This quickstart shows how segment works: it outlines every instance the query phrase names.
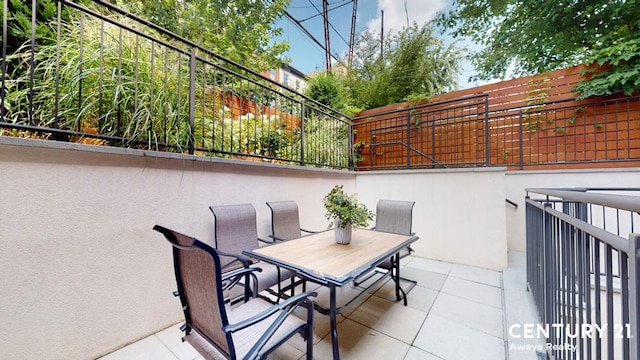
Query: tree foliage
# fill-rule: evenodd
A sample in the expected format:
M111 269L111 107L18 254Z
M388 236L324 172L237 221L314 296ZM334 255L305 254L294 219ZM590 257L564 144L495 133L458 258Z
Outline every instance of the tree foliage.
M273 27L275 20L283 13L291 0L139 0L133 3L125 0L120 0L121 6L125 6L156 24L170 31L232 60L258 71L279 67L283 63L282 55L288 48L287 42L273 42L272 39L282 34L282 29Z
M311 77L308 81L306 95L315 100L325 105L341 112L347 115L352 115L361 110L352 105L353 101L346 85L346 78L339 74L320 72Z
M379 35L367 29L359 37L354 52L354 62L347 76L347 83L356 105L367 109L403 101L409 99L423 98L453 90L457 87L457 75L460 70L461 51L453 45L445 46L442 40L435 37L431 26L427 24L419 26L415 23L394 35L390 33L386 36L381 54Z
M30 1L18 0L9 0L7 4L8 11L7 16L7 54L12 54L25 43L31 40L32 34L32 4ZM55 30L54 21L57 16L57 1L53 0L38 0L36 4L35 23L36 21L35 34L35 41L36 45L45 44L52 44L55 40ZM63 11L60 17L64 20L68 19L69 14L63 6ZM91 1L89 0L80 0L76 2L86 5ZM0 18L3 17L4 8L0 5Z
M478 72L476 79L486 80L504 77L509 71L516 75L529 75L587 63L609 64L610 68L608 75L587 77L581 89L585 94L594 95L625 89L631 84L638 84L639 70L638 51L640 2L636 0L550 0L530 1L508 0L456 0L452 11L437 16L436 23L443 28L449 30L454 37L471 39L482 47L479 51L473 52L470 57ZM587 85L592 80L599 80L599 84ZM628 69L635 69L636 75L632 74Z

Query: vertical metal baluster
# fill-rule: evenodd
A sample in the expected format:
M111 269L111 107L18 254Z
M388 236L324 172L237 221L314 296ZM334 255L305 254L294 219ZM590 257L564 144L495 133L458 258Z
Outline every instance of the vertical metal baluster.
M78 71L79 75L78 88L78 112L76 118L77 122L76 127L76 131L82 132L82 120L81 118L82 114L83 92L82 94L83 86L83 82L84 76L83 71L84 34L84 22L85 16L83 12L80 12L80 18L79 41L79 58Z
M585 245L586 263L585 262L586 268L584 282L585 287L584 289L585 293L586 307L585 305L586 318L585 323L592 324L592 320L591 307L592 304L591 299L591 275L593 263L592 260L592 254L593 248L591 238L583 232L580 234L584 241ZM599 335L594 334L593 338L586 339L586 349L587 359L590 360L592 359L593 351L593 339Z
M182 121L181 116L182 102L182 70L181 66L182 62L182 53L176 51L177 71L177 91L176 114L176 119L178 139L179 150L183 153L185 149L183 148L184 144L181 143L181 137ZM187 146L188 149L188 143Z
M2 53L1 72L0 101L0 122L5 122L5 107L6 87L5 85L7 69L6 59L7 55L8 29L8 0L3 0L3 16L2 23L3 21L2 40ZM58 4L58 8L60 8L60 4ZM56 105L57 103L57 95L56 97ZM58 14L61 12L58 10ZM55 112L57 117L57 110L56 112Z
M601 299L601 283L600 279L601 273L600 255L600 251L602 244L597 238L593 238L594 242L594 250L595 272L594 276L595 278L594 294L595 296L595 324L600 327L602 326L601 309L602 304ZM601 359L602 355L602 340L601 336L596 338L595 359Z
M148 141L147 148L151 151L152 147L151 143L153 138L156 138L156 144L155 148L158 150L157 142L157 138L155 135L154 127L155 117L154 118L156 104L154 96L155 62L155 41L149 40L151 45L150 64L149 90L150 104L149 115L150 113L150 119L147 125L147 129L146 129Z
M134 102L132 118L133 124L133 133L128 134L133 140L137 140L138 134L138 128L140 120L139 101L138 103L139 91L138 83L139 81L139 46L139 38L138 34L135 34L135 52L134 75Z
M103 90L104 82L103 84L104 62L104 31L105 33L104 24L104 20L100 19L100 46L99 53L100 58L99 63L100 61L99 69L100 67L99 76L99 82L98 89L99 93L98 118L98 130L101 134L103 130L104 119L103 106Z
M189 68L189 103L188 124L189 128L188 151L189 154L195 154L195 96L196 78L196 51L194 47L191 50Z
M59 128L58 119L59 121L59 93L60 71L60 51L61 29L61 20L62 4L59 0L57 3L56 36L56 54L55 77L54 104L54 122L53 124L54 128ZM6 46L3 46L3 51L6 51ZM6 32L6 23L4 31ZM3 53L3 62L5 57ZM6 17L6 10L5 15Z
M118 137L120 137L122 143L124 143L124 140L121 123L122 121L122 111L121 106L123 86L122 85L122 54L123 50L122 45L123 39L122 32L122 28L119 28L118 43L118 60L117 83L117 89L115 95L115 101L117 106L116 113L117 113L116 120L116 133Z
M208 151L212 150L212 147L207 147L205 142L207 122L206 119L207 87L207 79L206 81L207 73L207 63L204 61L202 61L202 95L201 99L202 107L201 128L202 126L201 133L201 144L200 146ZM211 125L213 126L213 121Z
M605 248L606 252L605 254L606 278L606 299L607 311L606 315L607 333L607 359L614 359L614 326L613 301L613 263L612 259L613 247L607 244Z
M305 115L306 110L305 105L305 100L303 99L301 103L301 109L300 132L300 164L304 166L306 162L305 159L305 124L306 120Z
M37 4L37 0L32 0L31 7L32 12L31 21L31 35L30 48L31 46L30 59L29 92L28 97L29 101L28 120L30 126L34 126L34 110L35 112L33 101L34 96L35 68L35 56L36 48L35 44L36 36L36 24Z
M622 342L623 359L627 360L630 359L630 343L626 333L627 332L621 331L630 320L629 278L629 268L628 263L629 259L633 259L633 256L629 257L627 253L620 251L618 251L619 256L618 261L621 266L621 270L620 274L621 280L620 284L621 288L621 321L619 324L620 328L613 329L616 331L616 335L621 334L623 335L622 339L617 338L617 340ZM613 343L611 347L613 348Z
M640 234L630 234L629 239L629 279L630 289L629 293L630 297L629 332L627 335L630 341L630 359L638 359L640 355L640 331L639 327L640 323L640 269L639 264L640 238Z
M221 144L220 148L216 147L216 133L217 135L216 127L216 123L221 124L221 128L224 128L224 124L223 120L224 116L223 112L225 106L221 105L219 110L216 110L216 102L218 98L217 72L217 67L213 66L213 72L212 79L213 77L212 86L212 96L213 100L212 111L212 132L211 136L212 144L212 150L218 151L219 150L223 150L224 144L224 138L221 138ZM219 116L218 111L220 111L220 115Z
M164 48L164 76L163 93L162 98L164 107L163 116L163 124L164 140L164 144L168 144L168 128L167 130L168 122L168 106L169 102L168 93L168 49L166 45ZM179 134L177 134L176 145L179 145Z
M485 119L484 117L485 129L485 166L489 166L491 165L490 160L490 145L489 140L490 142L489 115L489 102L488 95L486 95L484 100L485 102L484 106L485 112L484 111Z

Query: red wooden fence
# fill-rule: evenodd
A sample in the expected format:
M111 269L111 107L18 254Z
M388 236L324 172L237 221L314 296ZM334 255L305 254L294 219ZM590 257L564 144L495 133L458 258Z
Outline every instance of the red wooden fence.
M621 95L575 100L577 94L570 91L580 79L580 72L585 67L579 66L538 75L525 77L439 95L422 102L407 102L364 111L354 118L354 134L361 158L357 168L364 170L396 168L486 166L503 165L512 169L525 168L574 167L638 166L640 162L640 97Z

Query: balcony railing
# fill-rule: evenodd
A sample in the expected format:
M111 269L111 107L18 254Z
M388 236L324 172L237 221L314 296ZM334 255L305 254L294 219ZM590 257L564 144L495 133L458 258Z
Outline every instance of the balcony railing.
M75 2L59 0L55 13L32 0L21 5L31 9L30 21L18 20L12 2L3 0L2 71L0 98L0 135L27 137L156 150L333 168L348 168L351 163L351 139L349 118L255 72L104 1L94 1L85 7Z
M614 163L630 166L640 165L640 96L615 96L605 99L567 100L548 102L536 97L522 105L525 94L504 94L509 100L494 104L486 93L359 117L352 119L228 59L104 1L94 0L86 6L67 0L58 0L55 11L33 1L21 3L22 8L31 9L17 17L12 1L2 0L2 57L0 86L0 135L105 145L321 167L364 170L496 166L524 169L553 165L581 167Z
M527 248L527 282L534 298L541 324L530 334L543 337L547 344L548 355L555 359L638 359L640 348L639 338L640 278L640 212L640 188L628 189L576 189L566 190L544 189L528 189L526 204Z
M540 166L559 165L564 167L573 166L588 166L601 163L639 164L640 160L640 96L622 97L618 95L610 99L567 100L537 103L520 107L493 106L485 93L460 98L358 117L353 119L355 144L361 158L358 168L364 170L492 166L506 166L512 169L533 169Z

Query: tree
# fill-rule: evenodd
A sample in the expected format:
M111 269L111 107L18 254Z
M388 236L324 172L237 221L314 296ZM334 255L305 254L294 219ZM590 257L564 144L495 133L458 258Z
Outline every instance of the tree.
M288 48L287 42L273 42L272 39L282 34L282 29L273 27L275 20L283 13L291 0L139 0L134 3L122 0L120 5L125 6L156 24L231 60L242 64L256 71L261 71L279 67L283 63L282 55Z
M550 0L530 1L508 0L457 0L453 10L439 15L436 20L437 24L457 38L469 38L482 47L479 51L473 52L470 57L478 72L476 79L486 80L505 77L509 70L515 75L530 75L582 64L596 63L609 65L611 74L619 74L605 80L606 84L595 89L591 86L582 87L591 95L603 94L618 90L628 89L630 84L640 85L640 64L638 46L640 27L640 3L636 0ZM603 76L584 77L583 84L597 78L602 82Z
M349 71L347 81L356 105L367 109L412 99L424 98L457 89L457 75L461 69L459 63L462 58L460 50L453 45L445 46L442 40L435 37L431 26L427 24L420 26L414 24L394 35L387 34L383 49L381 53L379 36L367 29L359 37L354 52L355 56L352 67Z
M32 33L32 4L30 1L18 0L9 0L7 4L8 11L7 22L7 54L12 54L24 44L31 41ZM35 45L54 43L56 30L54 25L54 21L57 16L57 2L54 0L38 0L35 5L36 14ZM66 7L62 7L61 19L66 20L69 18L69 13ZM78 3L85 5L89 4L90 0L79 0ZM0 5L0 20L4 15L4 8Z
M326 72L319 72L309 79L306 91L306 95L311 98L331 108L341 112L347 115L352 115L362 109L352 107L352 99L346 86L347 82L343 75Z

